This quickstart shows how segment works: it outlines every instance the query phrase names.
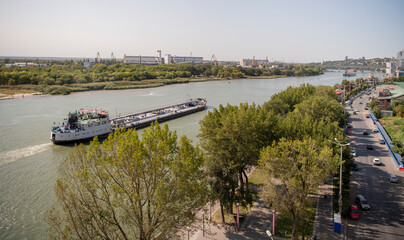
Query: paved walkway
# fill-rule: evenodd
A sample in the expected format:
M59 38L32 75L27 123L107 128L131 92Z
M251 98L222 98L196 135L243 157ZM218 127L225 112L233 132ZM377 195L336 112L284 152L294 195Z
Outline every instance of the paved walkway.
M313 232L313 235L316 235L317 240L324 240L322 239L331 240L339 240L343 239L342 234L334 233L333 220L333 209L332 211L333 205L333 184L326 184L321 186L319 190L319 194L317 202L317 206L316 215ZM325 195L327 197L322 197Z

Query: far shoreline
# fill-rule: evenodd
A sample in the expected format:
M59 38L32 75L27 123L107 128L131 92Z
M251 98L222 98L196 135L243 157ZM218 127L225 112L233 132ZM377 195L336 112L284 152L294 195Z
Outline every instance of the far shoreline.
M116 84L120 84L123 82L100 82L80 84L73 84L60 86L58 85L50 85L46 86L30 85L0 86L0 100L5 100L20 99L22 98L40 95L50 96L51 95L68 95L71 93L84 92L106 90L126 90L133 89L150 88L161 87L169 85L178 84L201 82L212 81L227 81L232 80L255 79L272 79L294 77L302 77L317 76L323 74L324 73L319 74L306 76L288 76L284 75L262 76L250 76L246 78L189 78L167 79L159 79L145 80L134 82L130 82L125 85L120 86L116 88L111 88L109 86ZM71 89L72 90L65 94L48 94L37 90L38 87L53 88L58 87ZM109 87L109 88L97 89L86 88L86 86L94 86L95 84L100 85L104 85Z

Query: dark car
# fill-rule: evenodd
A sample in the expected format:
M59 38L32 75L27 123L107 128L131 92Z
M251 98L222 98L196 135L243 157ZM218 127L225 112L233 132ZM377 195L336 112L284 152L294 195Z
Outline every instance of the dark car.
M367 118L370 118L369 114L365 114L366 119Z
M367 130L364 130L363 133L363 135L368 135L369 134Z
M363 108L366 110L368 110L368 107Z
M353 165L351 169L354 171L358 171L359 170L356 164L354 165Z
M362 195L357 195L356 199L356 203L360 206L361 209L366 210L370 210L370 206L366 200Z
M370 144L368 144L367 147L368 150L373 150L373 146Z
M352 125L347 125L347 129L352 129Z
M379 143L381 144L385 144L385 141L383 139L379 139Z

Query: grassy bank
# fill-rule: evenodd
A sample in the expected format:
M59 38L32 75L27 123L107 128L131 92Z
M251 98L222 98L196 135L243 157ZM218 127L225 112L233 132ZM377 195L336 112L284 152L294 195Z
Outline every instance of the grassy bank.
M404 142L404 119L400 117L390 117L386 116L381 119L379 119L379 120L389 135L392 140L395 140L399 142Z
M73 92L94 91L99 90L119 90L130 89L151 88L174 84L181 84L195 82L200 82L224 80L236 80L241 78L209 78L204 77L200 78L189 78L167 79L156 79L136 81L116 81L85 83L69 84L61 85L34 85L30 84L12 85L0 85L0 94L10 95L24 93L30 93L39 92L44 94L57 95L65 95L69 94ZM276 78L287 77L284 75L279 75L275 76L266 76L250 77L247 79L271 79Z

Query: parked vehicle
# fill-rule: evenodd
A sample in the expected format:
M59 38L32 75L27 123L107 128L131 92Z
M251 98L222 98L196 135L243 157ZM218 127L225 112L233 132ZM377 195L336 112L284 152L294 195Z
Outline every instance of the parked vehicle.
M379 158L374 158L373 160L373 164L376 165L381 165L381 162Z
M356 164L354 164L351 169L354 171L358 171L359 170Z
M369 204L364 197L364 196L361 195L357 195L356 199L356 203L360 206L361 209L366 210L370 210L370 206Z
M359 219L359 210L357 206L355 205L350 205L349 210L349 218L357 220Z
M364 130L363 133L363 135L368 135L369 134L367 130Z
M367 147L368 150L373 150L373 146L370 144L368 144Z
M374 128L373 131L374 132L379 132L378 128Z
M365 114L366 119L367 118L370 118L369 114Z
M383 139L379 139L379 143L381 144L385 144L385 141Z
M351 155L354 157L356 157L357 156L356 151L352 149L351 151Z
M392 183L398 183L398 179L396 175L390 175L389 177L389 181Z

